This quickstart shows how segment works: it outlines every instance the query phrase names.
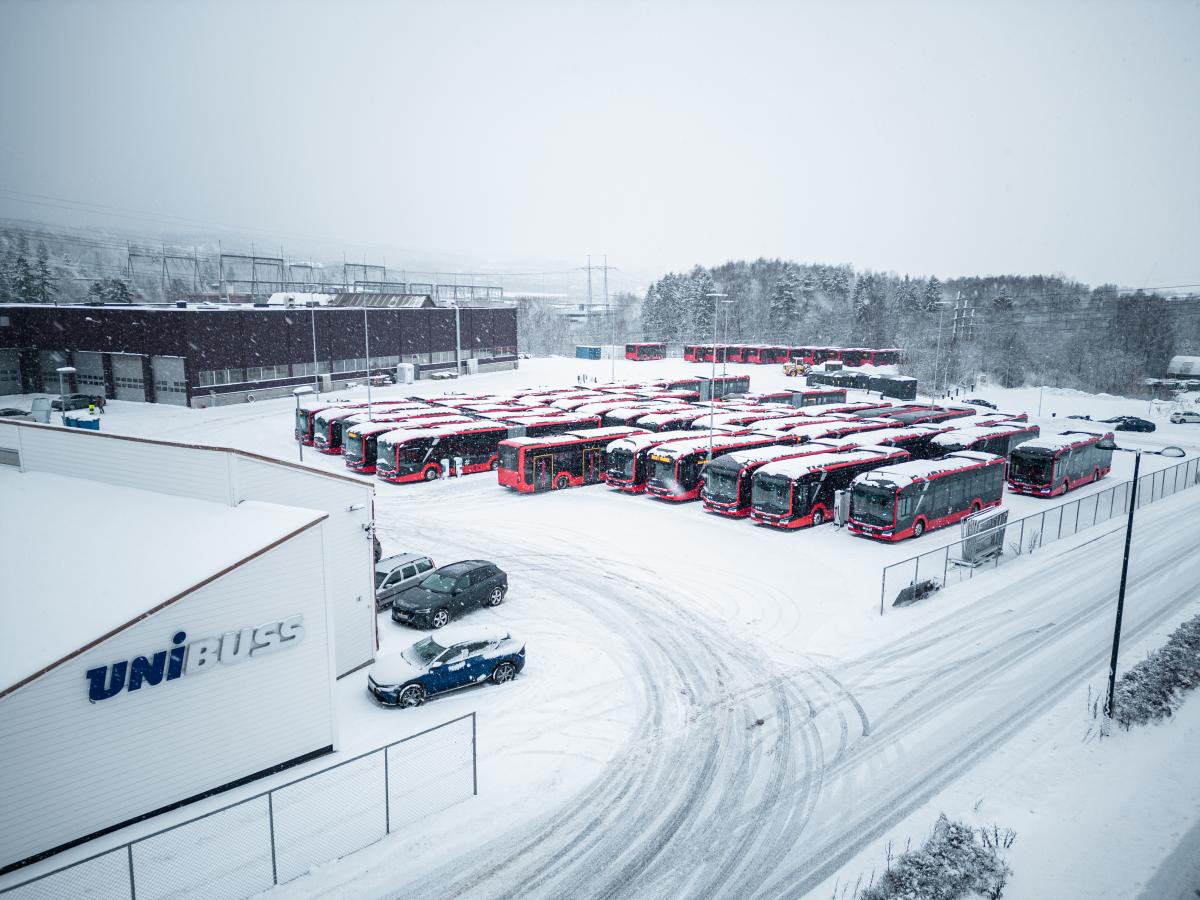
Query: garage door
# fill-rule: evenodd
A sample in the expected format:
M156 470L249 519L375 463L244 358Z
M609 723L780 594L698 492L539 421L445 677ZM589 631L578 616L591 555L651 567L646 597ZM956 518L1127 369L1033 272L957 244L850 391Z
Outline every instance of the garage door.
M76 377L77 390L81 393L106 396L102 353L77 351L74 355L73 364L77 370Z
M145 401L145 395L141 356L121 354L113 354L111 358L112 362L115 391L115 396L117 400Z
M0 350L0 395L14 394L21 393L19 366L19 350Z
M186 406L187 402L184 359L179 357L153 356L151 362L154 380L155 402Z

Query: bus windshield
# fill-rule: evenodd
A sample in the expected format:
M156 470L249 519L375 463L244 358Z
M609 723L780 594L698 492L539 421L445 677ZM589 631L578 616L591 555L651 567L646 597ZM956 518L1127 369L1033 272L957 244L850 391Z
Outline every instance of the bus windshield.
M296 413L296 428L301 433L306 433L308 429L309 413L299 409Z
M782 514L789 513L791 488L791 481L787 477L759 476L754 478L752 490L752 503L755 508L769 513Z
M648 459L648 480L665 485L675 483L675 461L669 457L656 456L652 454Z
M854 518L867 524L880 525L892 525L895 496L893 491L883 488L866 485L854 485L851 497L851 507Z
M343 451L344 456L349 459L361 459L363 454L363 439L361 435L351 433L345 436Z
M622 480L628 480L633 478L636 461L636 453L625 448L614 448L608 455L608 470L611 475Z
M501 468L510 471L516 471L519 451L518 447L504 446L499 446L499 459Z
M739 494L739 472L710 466L706 472L703 496L714 501L727 503L737 501Z
M1028 484L1047 485L1053 481L1053 458L1048 456L1035 456L1028 454L1014 453L1011 460L1011 479L1016 482Z

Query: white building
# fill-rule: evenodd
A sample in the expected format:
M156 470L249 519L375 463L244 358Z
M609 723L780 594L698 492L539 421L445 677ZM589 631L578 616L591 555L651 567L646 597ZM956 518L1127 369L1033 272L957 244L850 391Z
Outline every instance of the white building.
M25 423L2 423L0 432L0 616L0 871L140 819L337 748L333 679L372 661L375 649L370 483L233 451L156 442Z

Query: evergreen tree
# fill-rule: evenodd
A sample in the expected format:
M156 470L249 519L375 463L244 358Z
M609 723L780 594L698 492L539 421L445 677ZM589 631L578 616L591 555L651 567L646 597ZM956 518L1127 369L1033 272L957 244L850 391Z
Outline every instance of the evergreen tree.
M936 310L938 305L943 299L943 294L941 282L935 276L931 276L925 287L922 297L922 308L927 312L932 312Z
M697 265L688 278L686 290L689 330L696 340L712 340L714 325L714 298L708 295L716 291L711 274ZM717 341L722 338L718 334Z
M685 340L684 329L684 312L680 276L668 272L658 283L656 293L658 297L659 320L662 330L661 340L673 342Z
M771 339L776 340L785 340L796 330L800 300L801 285L797 272L792 265L786 264L772 291L769 309L769 324Z
M1009 293L1007 285L1002 284L993 299L993 305L998 310L1011 310L1013 307L1013 300Z
M36 264L32 265L30 274L32 302L47 304L53 301L57 294L57 278L49 268L48 251L43 241L38 247Z
M129 287L123 279L113 277L101 279L94 282L88 287L88 296L92 301L106 303L121 303L130 304L134 299Z
M12 288L18 302L29 303L37 302L35 298L37 293L34 272L25 253L18 252L11 271Z
M904 316L913 316L921 311L922 301L916 285L906 274L903 280L895 289L895 301L898 312Z
M643 340L661 340L665 330L662 318L662 311L656 283L652 283L647 290L646 296L642 302L641 313L641 326Z

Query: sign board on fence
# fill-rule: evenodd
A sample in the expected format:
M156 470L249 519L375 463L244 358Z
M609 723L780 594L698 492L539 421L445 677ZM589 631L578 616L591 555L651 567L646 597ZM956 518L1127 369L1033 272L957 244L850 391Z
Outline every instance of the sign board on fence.
M951 560L956 564L974 567L991 558L1003 554L1003 542L1008 516L1008 510L1003 508L993 508L969 516L962 520L962 551L961 558Z

